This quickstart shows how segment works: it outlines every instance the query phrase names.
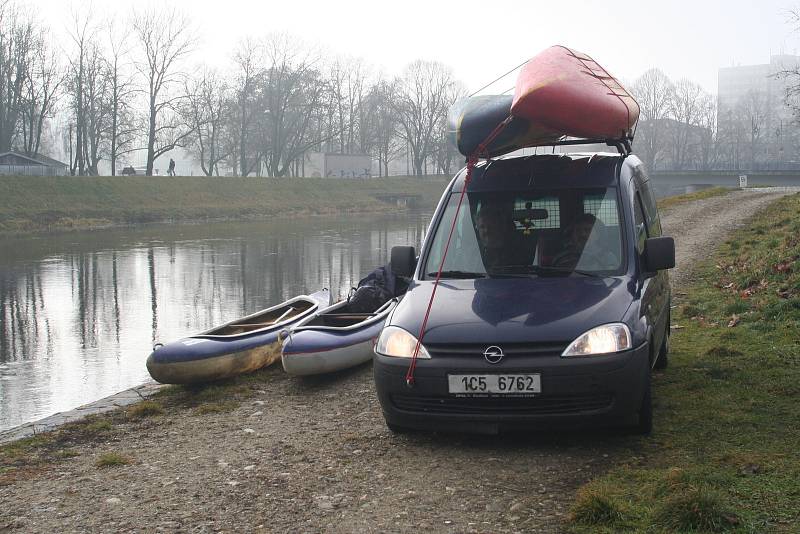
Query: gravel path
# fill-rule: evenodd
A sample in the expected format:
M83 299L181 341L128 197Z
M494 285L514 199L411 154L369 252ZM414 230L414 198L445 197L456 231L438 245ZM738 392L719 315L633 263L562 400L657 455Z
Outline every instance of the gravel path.
M781 188L779 192L772 192L762 189L755 191L742 191L736 190L722 196L711 197L701 201L676 205L661 214L664 234L673 236L676 243L676 267L670 274L673 288L679 288L691 278L691 265L713 251L729 232L743 225L755 214L780 197L795 192L800 192L800 188Z
M75 455L0 488L0 532L173 532L417 532L558 532L577 487L622 460L638 454L636 438L612 433L577 433L532 437L508 436L494 437L415 434L396 437L385 428L373 390L371 369L367 366L334 376L307 380L289 379L278 367L267 372L261 389L230 413L199 415L185 408L181 416L165 415L119 425L108 441L96 441L74 447ZM692 263L707 254L722 237L781 194L738 192L674 207L662 215L665 231L676 237L678 266L672 279L678 288L688 279ZM100 454L114 451L133 459L130 465L100 469L95 464Z

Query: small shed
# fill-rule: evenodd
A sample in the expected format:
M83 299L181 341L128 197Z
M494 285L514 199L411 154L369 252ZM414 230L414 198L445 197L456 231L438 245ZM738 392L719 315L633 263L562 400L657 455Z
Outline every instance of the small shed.
M12 151L8 152L0 153L0 175L44 176L64 176L68 174L68 165L56 160L40 154L34 155L28 155L17 152Z

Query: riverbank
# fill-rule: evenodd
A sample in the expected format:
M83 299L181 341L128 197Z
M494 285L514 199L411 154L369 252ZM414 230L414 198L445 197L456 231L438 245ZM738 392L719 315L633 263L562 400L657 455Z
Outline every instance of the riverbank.
M556 532L562 530L577 488L619 466L638 465L646 455L659 454L659 447L648 448L647 441L616 433L577 433L496 437L429 434L393 435L385 428L373 387L369 365L330 376L293 379L276 366L226 383L194 389L169 387L145 402L90 418L49 433L0 447L0 527L20 532L169 530L294 532L339 531ZM734 228L780 195L734 191L726 195L677 205L662 214L666 231L677 237L678 263L674 278L677 292L684 292L696 265ZM665 411L673 409L656 398L657 438Z
M800 464L798 460L800 417L800 343L797 336L800 324L800 194L783 199L758 215L747 227L734 233L694 270L694 280L674 292L673 329L669 368L654 375L655 430L650 438L641 440L639 452L627 461L580 489L572 514L574 533L687 531L774 532L799 532L800 516L797 506L800 495Z
M7 177L0 177L0 235L16 235L40 232L90 229L141 224L145 223L260 219L297 216L384 212L389 209L403 210L408 204L420 207L432 207L438 200L450 177L446 176L375 178L371 179L325 179L305 178L283 179L264 178L152 177Z

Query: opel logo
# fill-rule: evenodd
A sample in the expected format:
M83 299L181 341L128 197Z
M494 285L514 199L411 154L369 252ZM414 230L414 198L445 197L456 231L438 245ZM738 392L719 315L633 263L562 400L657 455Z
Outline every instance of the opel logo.
M483 354L487 362L491 364L496 364L500 362L503 358L504 354L501 348L497 346L490 346L485 350Z

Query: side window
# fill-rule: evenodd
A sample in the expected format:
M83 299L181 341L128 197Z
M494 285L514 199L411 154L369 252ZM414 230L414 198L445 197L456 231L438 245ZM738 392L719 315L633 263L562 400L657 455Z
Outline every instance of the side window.
M636 245L638 253L641 254L644 252L644 246L645 240L649 237L648 235L642 203L640 197L639 192L635 192L634 213L634 218L636 239L637 245Z
M648 231L651 237L656 237L661 236L662 232L659 216L657 209L656 200L648 181L645 181L640 184L644 209L646 216Z

